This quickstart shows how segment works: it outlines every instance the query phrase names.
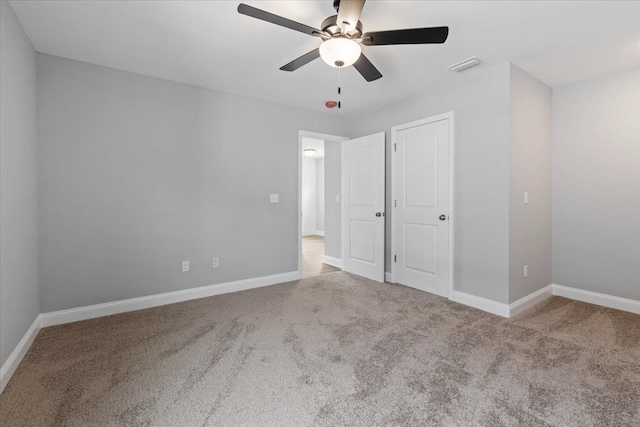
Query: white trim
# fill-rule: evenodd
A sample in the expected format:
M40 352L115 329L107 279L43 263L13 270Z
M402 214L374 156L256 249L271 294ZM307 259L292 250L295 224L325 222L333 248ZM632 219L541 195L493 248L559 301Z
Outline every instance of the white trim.
M395 282L393 278L391 273L389 272L385 272L385 282L391 283L395 283Z
M0 394L2 393L19 365L35 339L41 327L41 316L38 315L8 358L0 369Z
M303 130L299 130L298 143L298 221L298 272L301 277L302 273L302 238L303 234L302 229L302 159L303 155L302 150L302 138L306 137L318 139L325 141L342 143L343 142L349 140L349 138L340 136L326 134ZM341 200L342 198L342 194L340 194ZM324 232L322 234L324 237Z
M514 316L530 308L549 297L553 295L553 289L551 284L511 304L502 303L463 292L453 290L449 297L450 300L488 312L502 317L509 318Z
M509 305L473 295L455 290L450 292L449 298L450 300L494 314L508 318L509 316Z
M340 163L340 178L341 176L340 185L340 227L341 231L340 240L340 248L342 260L342 268L344 269L345 262L346 256L347 251L345 249L346 245L345 226L345 220L346 212L344 196L345 196L345 144L341 144ZM326 224L326 217L325 222Z
M509 305L498 302L455 290L450 295L450 300L463 304L494 314L507 318L512 317L536 305L551 296L559 296L574 300L629 312L640 314L640 301L593 292L554 284L551 284Z
M530 308L546 299L554 294L553 291L553 287L551 284L520 299L509 305L509 312L510 318Z
M337 258L324 255L323 259L323 263L326 264L342 269L342 259Z
M391 258L391 283L396 283L396 264L393 260L396 250L396 228L393 202L396 198L396 182L395 178L396 168L396 153L393 148L397 138L397 133L402 130L444 120L448 120L449 134L449 211L448 215L449 219L449 278L448 291L450 296L454 291L454 228L455 212L454 208L455 184L454 180L455 156L455 113L453 111L442 114L400 125L391 128L391 151L392 155L391 168L392 196L391 199L391 218L390 216L392 241L391 247L392 251Z
M553 295L559 296L575 300L611 308L630 312L640 314L640 301L619 297L594 292L590 291L553 284Z
M311 230L307 231L303 231L302 234L303 238L305 236L324 236L324 231L314 230Z
M530 308L546 299L554 294L552 285L547 286L524 297L513 303L509 304L502 303L463 292L453 290L450 295L449 299L453 301L479 309L483 311L507 318L512 317Z
M325 235L324 231L318 230L316 230L315 233L315 235L319 236L323 236Z
M76 308L41 314L41 327L45 327L68 323L116 314L176 303L196 299L261 287L298 280L302 277L298 271L223 283L153 295Z

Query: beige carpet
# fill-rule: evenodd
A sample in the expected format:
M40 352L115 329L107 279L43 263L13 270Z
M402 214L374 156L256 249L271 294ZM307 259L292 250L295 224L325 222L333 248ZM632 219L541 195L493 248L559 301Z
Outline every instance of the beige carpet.
M92 426L121 425L193 426L198 425L413 425L640 426L640 316L554 297L510 321L405 287L372 282L339 271L301 281L55 327L42 330L0 399L0 426L43 425Z

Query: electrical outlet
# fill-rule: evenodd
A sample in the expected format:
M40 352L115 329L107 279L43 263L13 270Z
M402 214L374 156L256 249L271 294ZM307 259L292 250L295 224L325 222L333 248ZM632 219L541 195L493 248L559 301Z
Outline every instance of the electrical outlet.
M190 267L189 265L189 261L183 261L182 264L182 272L189 272Z
M524 268L524 278L527 278L528 276L528 265L525 265Z
M277 194L270 194L270 203L279 203L279 195Z
M214 268L218 268L219 266L219 258L213 258L212 267Z

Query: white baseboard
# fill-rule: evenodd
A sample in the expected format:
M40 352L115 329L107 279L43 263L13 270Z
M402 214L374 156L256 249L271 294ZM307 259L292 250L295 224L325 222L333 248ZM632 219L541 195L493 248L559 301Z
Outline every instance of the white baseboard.
M310 230L312 231L303 231L302 234L303 238L305 236L323 236L325 235L324 231L314 230Z
M502 303L463 292L453 290L450 294L449 299L453 301L473 307L502 317L509 318L514 316L537 304L552 295L552 285L549 285L531 294L526 296L511 304Z
M325 232L320 230L316 230L315 233L315 235L322 236L326 235L325 234Z
M553 284L553 295L559 296L575 300L607 307L630 312L640 314L640 301L624 298L589 291Z
M473 295L463 292L452 290L449 296L450 300L482 310L497 315L508 318L509 316L509 305Z
M551 284L520 299L509 305L509 317L512 317L530 308L548 298L554 294L553 290L553 286Z
M490 300L466 293L453 290L449 298L451 300L463 304L494 314L507 318L512 317L532 307L553 295L602 306L634 313L640 314L640 301L608 295L554 284L551 284L509 305Z
M45 327L68 323L116 314L202 298L216 295L262 287L301 279L299 271L285 273L224 283L141 297L82 307L41 314L41 327Z
M331 257L326 255L324 255L323 259L323 263L342 269L342 260L338 258Z
M0 369L0 394L3 392L6 386L35 339L41 327L41 319L38 315L23 337Z
M392 273L388 272L385 272L385 281L389 283L395 283L394 279L393 281Z

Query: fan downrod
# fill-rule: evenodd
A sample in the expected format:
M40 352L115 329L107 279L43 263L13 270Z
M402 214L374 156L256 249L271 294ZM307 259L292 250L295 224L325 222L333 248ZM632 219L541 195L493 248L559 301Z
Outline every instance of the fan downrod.
M321 26L322 30L325 34L329 34L332 37L341 33L341 29L337 24L338 15L334 15L327 18L322 22ZM350 30L348 34L350 38L360 38L363 33L363 24L359 20L355 28L351 32Z

